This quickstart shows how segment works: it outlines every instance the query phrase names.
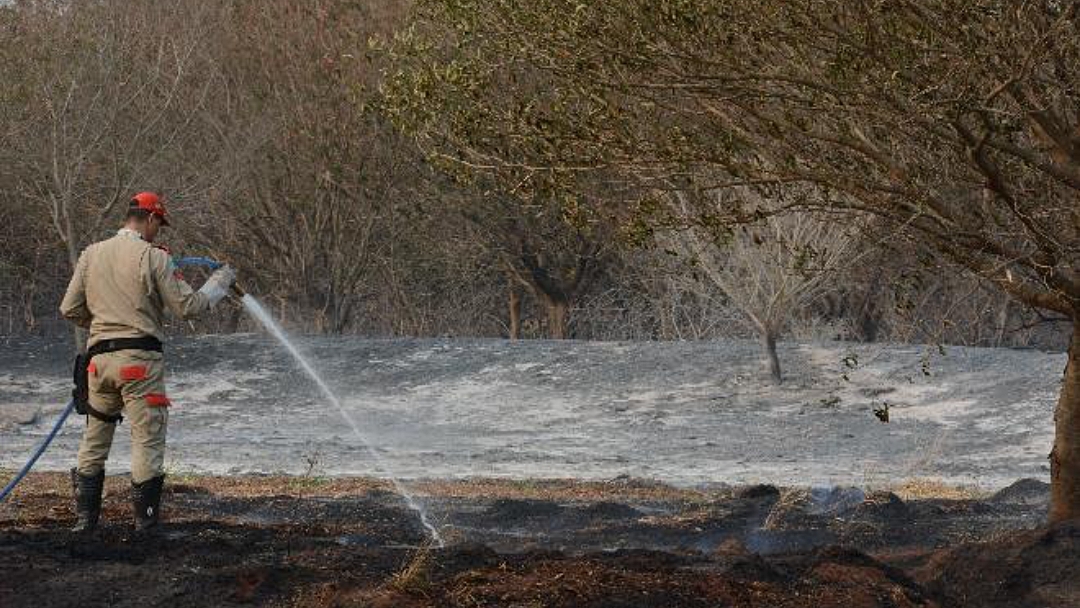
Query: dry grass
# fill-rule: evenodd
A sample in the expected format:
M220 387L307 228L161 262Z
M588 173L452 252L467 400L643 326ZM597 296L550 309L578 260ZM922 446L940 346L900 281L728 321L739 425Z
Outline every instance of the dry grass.
M905 481L900 484L887 488L903 500L919 500L932 499L955 500L972 500L986 498L989 493L974 486L969 486L945 483L939 480L924 478L913 478Z
M432 542L427 542L416 550L400 570L393 575L387 583L387 587L398 592L410 595L426 595L431 589L432 584L431 577L432 556Z
M481 478L456 480L434 480L418 482L410 486L432 496L447 498L462 498L491 497L559 501L598 501L602 500L706 502L717 492L675 487L664 483L645 480L587 481L568 479L528 479L524 480Z
M408 483L410 490L420 497L469 500L528 499L556 502L595 502L599 501L642 502L680 502L685 505L704 504L713 499L730 493L730 489L705 491L679 488L657 482L637 480L621 480L609 482L587 482L564 479L538 480L489 479L480 478L459 480L428 480ZM259 474L219 476L170 472L165 490L171 493L204 493L222 497L252 499L275 496L288 496L298 498L335 498L365 496L374 493L394 493L394 488L387 480L359 477L314 477ZM11 500L0 506L0 521L18 521L23 511L50 503L60 508L69 509L72 495L68 474L59 472L36 472L29 475L14 492ZM105 485L106 501L111 495L125 500L130 491L129 478L125 475L107 475ZM185 513L175 508L171 512L174 520L184 519Z
M561 502L596 501L705 503L730 494L731 489L705 490L680 488L657 482L633 480L623 482L579 481L565 479L523 480L478 478L459 480L428 480L408 483L410 489L423 496L454 499L487 498L531 499ZM385 480L360 477L308 477L281 475L250 475L216 476L185 473L170 476L168 486L183 491L207 492L222 496L245 498L280 495L294 495L300 490L305 497L322 497L327 498L362 495L374 492L394 492L393 486ZM887 489L905 500L922 499L948 499L957 500L985 498L989 493L976 487L947 483L931 478L913 477L901 482L873 484L870 489ZM67 474L56 472L30 473L15 491L13 498L48 495L69 497L71 492ZM784 488L777 508L783 510L804 498L805 488ZM107 476L106 492L126 492L128 488L127 476Z
M785 515L810 501L810 493L804 489L786 489L782 491L779 499L773 506L762 525L762 529L769 530L781 529Z

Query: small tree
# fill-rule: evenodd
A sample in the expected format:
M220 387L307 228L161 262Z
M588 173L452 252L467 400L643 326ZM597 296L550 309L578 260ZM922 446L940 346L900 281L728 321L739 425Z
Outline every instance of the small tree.
M778 215L768 214L756 223L727 227L698 223L669 234L665 240L691 259L704 277L718 287L749 320L762 342L771 379L778 384L783 380L776 342L793 316L808 308L836 287L836 281L844 268L855 260L854 244L858 235L852 227L811 213L786 212ZM724 209L726 196L742 196L760 200L755 192L672 193L677 213L690 222L707 214L707 210L687 202L690 197L706 199L704 204Z
M509 337L514 340L520 337L522 290L533 294L545 313L548 337L554 339L568 339L571 310L580 297L590 289L610 260L613 244L610 239L610 226L594 217L569 216L562 205L541 198L537 203L524 202L511 195L485 194L477 188L470 188L458 194L444 196L443 202L467 219L474 229L472 237L480 241L493 255L508 279Z

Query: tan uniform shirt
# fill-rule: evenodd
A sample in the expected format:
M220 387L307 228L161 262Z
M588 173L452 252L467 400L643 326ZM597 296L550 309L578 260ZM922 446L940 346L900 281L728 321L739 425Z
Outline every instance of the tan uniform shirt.
M89 330L88 347L105 339L151 336L164 340L163 322L166 308L180 318L189 319L210 309L207 295L194 291L180 276L170 256L165 252L142 240L138 233L122 228L115 237L88 246L82 253L60 308L62 315L69 320Z

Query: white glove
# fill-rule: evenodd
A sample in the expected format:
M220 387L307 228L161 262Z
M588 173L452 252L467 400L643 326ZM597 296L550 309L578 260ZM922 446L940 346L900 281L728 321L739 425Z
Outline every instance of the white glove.
M217 270L211 275L200 289L199 293L204 294L208 299L211 308L215 307L227 294L229 289L234 283L236 279L236 271L228 265L224 265Z

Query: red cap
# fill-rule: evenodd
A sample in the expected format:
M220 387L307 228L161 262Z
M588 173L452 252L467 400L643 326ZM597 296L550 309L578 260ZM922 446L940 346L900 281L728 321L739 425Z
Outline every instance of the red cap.
M130 205L130 209L140 209L148 212L161 218L163 226L169 226L166 210L158 195L152 192L141 192L133 196Z

